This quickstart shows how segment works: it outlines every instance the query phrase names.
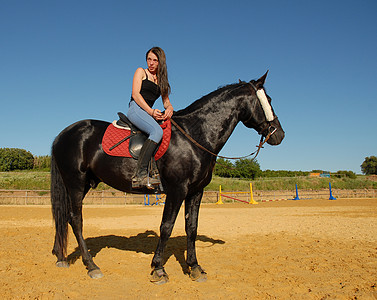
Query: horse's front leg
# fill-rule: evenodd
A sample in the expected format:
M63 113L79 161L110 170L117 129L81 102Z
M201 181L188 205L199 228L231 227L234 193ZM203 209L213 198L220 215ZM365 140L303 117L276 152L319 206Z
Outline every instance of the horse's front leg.
M187 257L186 261L190 269L190 278L195 281L200 282L206 281L207 277L205 272L200 266L197 261L195 244L197 236L198 218L199 210L201 201L203 194L203 190L192 195L186 197L185 204L185 227L187 238Z
M160 236L159 240L154 256L152 260L151 267L153 268L151 280L153 283L160 284L166 283L168 280L168 276L163 267L163 255L165 248L167 242L172 232L176 218L183 201L183 199L177 200L179 198L172 198L167 195L162 220L160 227Z

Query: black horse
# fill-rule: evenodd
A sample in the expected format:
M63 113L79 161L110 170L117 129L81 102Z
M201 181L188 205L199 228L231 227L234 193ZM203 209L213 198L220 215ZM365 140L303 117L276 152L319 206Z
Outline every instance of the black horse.
M93 278L98 278L103 276L98 266L94 263L82 234L83 223L82 214L83 199L89 190L96 187L101 181L116 189L126 192L132 192L131 178L138 162L132 158L113 157L106 154L102 149L101 140L109 123L97 120L83 120L70 125L57 136L52 145L51 166L51 193L52 211L55 222L55 241L52 253L57 256L57 267L68 267L67 256L67 235L68 223L71 225L81 251L83 263L87 267L89 276ZM198 215L204 187L210 183L217 157L196 145L174 126L172 126L171 140L167 152L157 162L163 188L166 194L165 205L160 228L160 238L152 262L152 282L165 283L168 279L163 267L163 252L172 231L180 207L185 199L185 228L187 236L187 255L186 262L190 269L190 276L193 280L202 281L206 279L206 274L199 265L196 256L195 243L197 236ZM186 108L175 113L173 119L183 130L201 145L213 153L219 153L240 120L246 127L255 129L263 137L269 136L267 143L271 145L281 144L285 134L270 104L272 99L265 94L263 87L267 73L259 79L225 86L201 98ZM265 95L264 104L260 96L260 92ZM147 189L139 192L151 193Z

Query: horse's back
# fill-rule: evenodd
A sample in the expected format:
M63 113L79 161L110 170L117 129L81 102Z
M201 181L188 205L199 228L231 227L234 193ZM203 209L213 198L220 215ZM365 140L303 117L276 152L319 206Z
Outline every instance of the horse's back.
M52 146L52 155L54 156L58 163L63 159L69 158L70 159L75 158L78 160L82 160L85 152L88 153L88 150L93 149L97 149L101 142L102 137L107 127L110 123L104 121L96 120L82 120L72 124L61 131L59 135L55 139Z
M88 138L94 134L103 136L103 134L110 123L104 121L87 119L88 120L82 120L74 123L63 129L55 139L53 145L53 149L57 146L55 145L62 143L66 141L74 141L78 142Z

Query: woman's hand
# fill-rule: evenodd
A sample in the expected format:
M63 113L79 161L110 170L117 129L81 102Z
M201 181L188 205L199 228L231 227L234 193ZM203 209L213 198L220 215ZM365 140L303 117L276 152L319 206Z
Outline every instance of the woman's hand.
M164 114L158 109L153 109L152 113L152 117L156 120L164 120Z
M165 111L162 117L164 121L165 120L170 119L172 117L173 113L173 111L174 111L172 106L170 104L165 110Z

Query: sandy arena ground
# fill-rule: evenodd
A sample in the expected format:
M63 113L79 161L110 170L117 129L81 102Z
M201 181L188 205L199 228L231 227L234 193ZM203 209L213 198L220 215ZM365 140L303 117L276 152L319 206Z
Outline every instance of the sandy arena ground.
M186 273L185 258L185 239L183 215L181 211L166 251L166 270L170 277L170 282L159 287L149 282L150 264L158 238L158 231L163 207L121 206L96 207L86 206L84 210L84 234L95 261L105 275L102 279L90 279L83 264L73 235L70 230L68 254L71 265L67 270L55 267L55 257L51 254L54 232L49 206L0 206L0 293L2 299L287 299L377 299L377 199L339 199L334 201L326 200L309 200L268 202L257 205L238 204L212 205L202 205L200 215L197 248L199 262L208 274L208 281L204 283L192 282Z

